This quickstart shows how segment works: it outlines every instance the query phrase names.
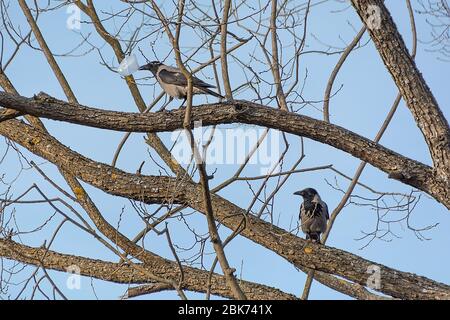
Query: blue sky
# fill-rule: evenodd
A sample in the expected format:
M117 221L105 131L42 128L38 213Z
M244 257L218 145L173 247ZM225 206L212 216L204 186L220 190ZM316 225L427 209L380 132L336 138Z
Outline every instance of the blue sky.
M439 223L436 227L423 234L432 240L419 240L404 222L392 224L392 228L398 237L389 237L390 241L375 240L362 250L365 242L355 240L375 227L376 213L367 206L347 205L336 222L327 244L403 271L413 272L446 283L450 283L448 271L450 258L442 248L448 246L450 221L448 210L423 193L410 218L410 224L418 228ZM332 122L370 138L375 136L397 94L397 89L370 40L367 45L352 53L336 79L334 89L344 86L330 102ZM80 57L57 57L58 62L80 103L101 108L133 112L137 109L125 83L120 76L104 67L96 50ZM298 295L302 292L305 275L273 253L243 238L237 238L226 249L230 262L246 280L267 284ZM351 41L362 24L353 9L341 1L328 1L312 8L307 36L307 50L326 50L324 43L341 48ZM342 194L331 187L335 180L344 191L349 182L328 170L293 175L276 196L273 214L279 226L290 229L297 216L300 199L292 196L292 192L313 185L332 210L339 202ZM50 133L77 152L101 162L110 163L117 145L124 134L52 121L43 120ZM66 99L44 57L40 52L23 47L6 72L21 95L30 96L42 91L59 98ZM446 116L450 116L448 86L450 64L440 61L423 41L428 40L430 30L423 16L415 14L420 39L416 62ZM429 164L431 160L421 134L405 104L401 102L398 111L380 143L404 155ZM308 55L301 56L300 71L302 80L307 71L308 77L303 89L305 100L321 100L330 74L340 55ZM123 207L120 231L133 238L142 226L127 199L115 198L87 185L87 189L101 211L111 224L116 226ZM83 234L67 223L51 248L57 251L108 260L117 261L116 257L88 235ZM80 34L66 28L67 12L63 9L41 16L39 25L53 53L68 52L80 39ZM360 161L338 150L305 138L306 157L299 168L330 164L352 177ZM149 158L143 134L133 134L127 143L118 161L118 167L133 173L145 159L143 174L158 174L158 168ZM125 292L126 286L107 283L83 278L81 290L64 290L68 297L75 299L95 299L94 286L97 297L115 299ZM368 165L360 181L379 191L410 193L410 187L388 179L387 175ZM53 211L46 205L23 206L16 206L18 219L23 229L30 229L46 219ZM24 170L13 185L13 195L19 195L34 182L50 196L57 196L58 192L31 170ZM411 37L405 1L385 1L406 43L410 46ZM248 206L251 198L247 185L239 181L219 193L244 208ZM190 246L195 239L181 220L173 219L168 223L174 243L184 247ZM148 41L139 46L149 59L163 58L170 49L166 36L153 40L160 56L154 57ZM16 176L19 168L17 156L11 151L0 167L0 172L10 181ZM211 184L215 186L232 175L238 165L208 165L208 172L217 171ZM172 258L164 237L152 236L146 240L146 247L165 257ZM311 299L340 299L346 297L315 282L311 291ZM161 91L152 79L138 80L145 100L148 104ZM56 220L40 233L20 236L24 243L39 246L60 220ZM300 155L300 141L299 137L287 136L291 145L285 168L289 168ZM230 66L231 84L234 88L245 82L242 67L232 60ZM207 232L206 221L201 214L193 214L186 218L199 234ZM10 14L13 21L28 30L25 19L17 4L13 3ZM53 165L44 162L41 168L55 180L65 186ZM118 11L124 4L109 1L96 3L101 9ZM103 43L89 25L82 24L80 32L85 35L92 32L91 41L97 44ZM321 111L307 105L298 112L321 119ZM175 292L166 292L143 297L153 299L178 298ZM260 166L250 164L243 173L244 176L260 175ZM189 34L180 43L187 53L196 43ZM101 51L107 61L117 63L109 46L102 46ZM50 272L63 289L68 275ZM238 99L255 99L251 91L240 91ZM211 80L213 75L211 68L206 68L199 76ZM207 51L203 50L196 57L197 61L208 61ZM289 53L287 35L280 33L281 40ZM357 194L374 196L360 187L356 187ZM247 58L251 47L236 52ZM170 133L161 134L163 141L170 142ZM203 295L188 293L190 298L202 298ZM205 102L203 97L195 97L194 103ZM129 21L131 30L140 21ZM175 64L174 57L170 56L166 63ZM145 62L144 58L135 50L140 62ZM222 237L230 232L221 227ZM110 21L106 26L113 31L114 25ZM209 249L207 259L211 259L213 250ZM170 2L163 7L170 13ZM362 43L366 43L369 36L365 34ZM12 47L4 49L7 57ZM190 62L189 67L194 68L198 65ZM0 150L7 146L2 140ZM255 129L248 125L240 128ZM12 298L15 291L11 288Z

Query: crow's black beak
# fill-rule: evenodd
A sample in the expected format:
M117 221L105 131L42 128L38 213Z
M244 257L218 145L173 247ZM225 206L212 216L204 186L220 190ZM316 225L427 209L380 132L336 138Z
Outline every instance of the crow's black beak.
M297 195L303 196L303 189L302 191L298 191L292 194Z
M144 65L140 67L139 68L138 70L147 70L147 65Z

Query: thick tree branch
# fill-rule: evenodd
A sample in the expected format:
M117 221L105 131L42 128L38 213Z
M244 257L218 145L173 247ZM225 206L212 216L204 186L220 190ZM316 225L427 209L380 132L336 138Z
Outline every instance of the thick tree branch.
M421 163L403 156L368 139L336 125L331 124L305 116L268 107L245 101L240 100L231 102L205 105L192 108L191 122L202 121L203 126L230 123L241 123L257 125L280 130L289 133L310 138L329 145L348 153L372 165L385 172L391 177L428 193L450 209L450 192L449 183L437 178L432 168ZM134 132L154 132L171 131L183 128L184 111L180 110L143 114L108 111L86 107L81 105L67 103L47 96L38 96L34 99L11 95L6 93L0 93L0 106L13 109L36 116L106 129Z
M22 115L24 114L15 110L7 109L0 109L0 122L8 120L13 119Z
M32 127L15 120L10 120L0 124L0 134L16 142L35 154L44 158L88 183L110 194L148 203L174 203L185 204L202 213L206 212L202 195L202 189L200 185L170 177L133 175L89 159L78 154L47 135L40 132ZM310 268L339 276L361 285L366 286L369 275L368 270L374 266L379 267L382 279L379 291L396 298L411 299L450 299L450 286L422 277L409 273L398 271L362 258L344 251L308 242L252 215L248 215L246 221L246 227L241 234L253 241L273 251L300 268ZM211 199L216 219L227 227L234 230L241 222L246 211L219 196L212 194Z
M130 265L125 263L113 263L100 260L65 254L58 253L44 248L36 248L19 244L10 240L0 239L0 256L6 258L27 264L39 266L49 269L66 272L68 267L75 265L79 267L81 275L112 282L128 284L143 284L153 282L153 279L149 278L147 274L156 274L162 277L177 277L177 263L160 258L159 262L149 266L145 264L137 264L140 268L137 269ZM245 292L249 299L261 300L259 299L292 300L296 297L271 287L247 281L240 281L241 288ZM186 266L182 269L186 272L186 277L182 289L197 292L205 293L210 272ZM233 295L230 289L227 287L225 277L214 273L212 280L212 285L211 289L213 294L232 299ZM146 273L140 272L141 267L146 270Z
M425 139L430 151L434 166L437 172L436 178L442 179L446 184L450 183L450 130L449 125L432 93L410 54L389 12L385 6L383 0L352 0L353 5L362 20L368 27L368 31L386 66L393 78ZM380 24L374 23L374 19L379 20Z
M153 277L153 265L166 264L165 260L137 245L121 234L104 219L78 181L78 177L91 184L111 194L121 196L151 204L165 202L181 204L180 208L191 207L232 229L241 221L245 211L215 194L210 194L207 183L197 184L186 173L182 166L175 162L169 151L154 132L166 131L168 126L181 127L178 113L152 114L156 120L169 122L162 125L150 122L151 129L141 129L148 133L149 143L176 174L177 178L146 176L132 175L86 158L72 151L47 134L39 119L26 112L0 108L0 132L32 151L56 164L75 194L79 202L88 213L98 229L129 255L136 257L144 264L133 264L125 256L126 266L146 277L150 287L142 287L141 293L170 288L180 289L182 285L174 286L164 279L178 278L180 266L175 263L172 272ZM423 102L419 100L424 93L416 89L418 82L409 87L411 81L424 80L412 77L411 70L405 69L405 77L397 67L389 66L387 62L401 63L402 56L389 58L389 54L397 54L396 41L402 41L394 25L389 23L387 33L396 38L383 49L378 46L384 44L385 39L375 43L395 80L406 87L405 91L412 91L408 105L424 135L430 150L434 164L433 168L397 154L376 144L369 144L361 137L337 126L326 127L312 118L290 118L290 114L267 112L257 109L261 106L242 101L235 104L215 104L221 110L208 110L208 105L197 111L190 102L183 127L188 130L195 119L191 117L191 109L195 109L192 115L214 124L216 114L220 115L219 123L235 122L277 127L276 121L290 119L291 123L281 125L281 130L323 142L347 152L373 164L394 178L426 191L448 207L450 185L448 159L449 152L448 123L437 123L436 128L421 128L434 125L426 122L436 116L428 110L437 107L437 114L441 113L425 82L421 83L429 95L423 101L429 104L423 110L430 115L422 115L417 107ZM371 299L370 294L365 288L366 283L363 276L364 265L358 260L355 266L340 267L342 263L353 263L349 257L334 257L339 267L334 266L330 260L321 260L316 257L317 247L301 241L285 231L251 216L247 220L244 236L276 252L302 270L313 270L318 276L318 280L335 289L355 297ZM425 279L415 279L416 283L404 273L398 274L393 270L382 266L382 282L387 271L387 284L383 283L380 291L395 297L448 298L448 286ZM62 86L69 100L75 107L79 106L46 43L24 0L19 2L44 53ZM125 57L120 43L122 36L119 32L116 36L108 33L102 24L104 20L96 13L93 0L87 0L87 4L75 1L84 12L89 15L98 33L113 49L119 62ZM380 1L353 0L355 7L360 6L360 15L367 20L372 12L367 4L375 4L382 9L382 18L390 17ZM132 77L126 77L129 88L140 110L145 109L145 104ZM226 0L224 14L228 15L222 22L222 49L226 48L227 23L232 1ZM5 75L0 69L0 83L7 92L17 94ZM50 97L39 96L36 100L53 106L62 103ZM31 130L21 122L10 119L24 114L27 120L36 127ZM94 110L92 125L99 122L98 110ZM177 26L178 36L183 14L181 9ZM123 114L126 120L118 125L129 125L129 114ZM351 281L343 280L328 273L321 272L326 270ZM401 277L397 283L402 289L394 288L395 277ZM209 201L201 200L206 190ZM110 125L118 117L114 116L108 120ZM227 57L223 49L221 54L226 63ZM220 22L213 2L216 20ZM329 256L342 254L332 251ZM167 192L159 197L155 195L160 192ZM241 21L233 21L233 24L240 25ZM377 31L371 30L372 39ZM274 26L276 15L272 15ZM207 175L205 169L199 173ZM443 139L441 133L448 134ZM37 14L41 10L36 6ZM412 108L410 103L417 103ZM333 250L324 247L319 249ZM117 251L119 257L122 253Z

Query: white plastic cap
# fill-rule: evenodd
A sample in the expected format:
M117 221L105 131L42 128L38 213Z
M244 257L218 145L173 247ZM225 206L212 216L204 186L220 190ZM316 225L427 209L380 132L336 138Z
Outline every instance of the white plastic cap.
M132 53L131 55L124 58L121 62L117 70L120 75L124 76L128 76L130 75L139 69L139 65L138 65L136 56Z

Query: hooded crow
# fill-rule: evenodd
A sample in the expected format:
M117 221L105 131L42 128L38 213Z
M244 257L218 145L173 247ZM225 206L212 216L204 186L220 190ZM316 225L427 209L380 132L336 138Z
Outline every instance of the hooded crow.
M167 93L171 98L184 99L182 106L187 98L187 79L179 69L165 65L158 61L153 61L140 67L139 70L147 70L151 71L166 94ZM193 94L208 94L221 99L225 99L223 96L209 89L216 87L203 81L193 76Z
M306 234L306 240L310 239L315 242L320 242L320 234L325 232L327 225L327 221L329 218L328 208L326 203L322 201L318 193L315 189L311 188L307 188L300 191L295 192L294 195L299 195L303 197L303 202L300 207L300 211L299 218L301 221L301 227L302 231Z

